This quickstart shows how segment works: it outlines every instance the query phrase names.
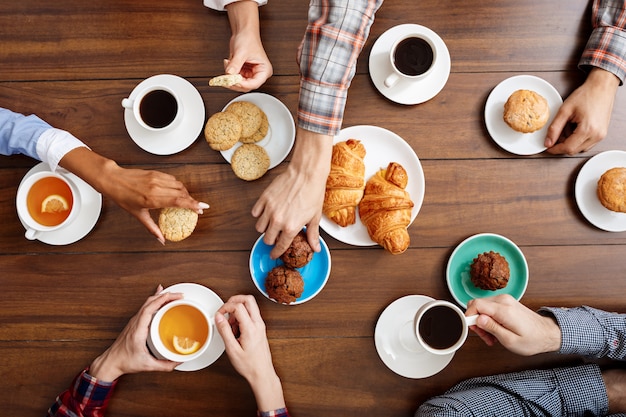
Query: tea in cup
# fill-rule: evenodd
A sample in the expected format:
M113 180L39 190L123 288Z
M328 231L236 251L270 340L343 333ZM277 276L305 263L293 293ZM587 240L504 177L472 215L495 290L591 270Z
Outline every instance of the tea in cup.
M430 353L442 355L453 353L463 345L469 333L469 326L475 325L478 315L466 317L461 309L457 306L450 302L442 300L432 300L421 306L415 316L414 323L414 330L418 341L422 347Z
M149 83L139 85L135 88L128 98L122 99L122 106L127 109L131 110L136 121L140 125L145 129L151 131L165 131L175 128L181 121L183 113L183 109L182 102L177 93L170 87L161 83L154 84Z
M393 72L385 78L384 85L388 88L392 88L402 79L413 81L423 78L431 72L436 62L437 55L434 43L426 34L416 33L403 36L395 41L390 51L389 56Z
M16 206L19 217L25 225L26 229L25 237L30 240L36 239L41 233L53 231L64 227L72 222L78 214L81 204L80 194L76 185L62 174L50 171L39 171L25 178L17 189Z
M182 299L170 302L158 310L151 322L148 337L148 347L155 357L178 362L186 362L197 358L205 352L210 343L213 333L212 319L200 305L191 300Z

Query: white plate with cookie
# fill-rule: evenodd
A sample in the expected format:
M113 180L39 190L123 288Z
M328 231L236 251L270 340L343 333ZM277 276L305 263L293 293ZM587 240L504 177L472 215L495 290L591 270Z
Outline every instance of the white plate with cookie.
M268 94L255 92L240 95L224 106L223 111L232 103L242 101L247 101L252 103L259 107L265 114L268 120L268 127L267 134L255 144L264 148L270 159L269 170L280 164L288 155L295 141L295 125L293 117L288 108L278 99ZM233 147L227 150L221 151L222 156L230 163L234 153L243 143L238 141Z
M530 75L520 75L511 77L499 83L491 92L486 100L484 115L486 127L491 137L500 147L509 152L519 155L531 155L540 153L546 150L544 143L548 128L563 102L562 98L556 89L548 82L538 77ZM528 90L533 91L546 99L550 113L546 123L539 129L530 133L523 133L515 130L504 121L504 106L510 96L517 90Z
M360 140L366 150L366 154L364 158L365 168L365 182L380 170L387 167L390 162L396 162L402 165L407 172L409 178L406 190L414 204L411 214L411 223L415 220L423 202L425 190L425 178L421 164L415 152L407 142L395 133L381 127L365 125L343 128L334 139L334 144L351 138ZM357 246L371 246L378 245L370 237L365 226L357 215L356 223L345 227L339 226L323 214L320 223L320 227L333 238L345 243Z
M621 232L626 231L626 213L612 211L607 208L600 202L597 191L598 187L598 181L605 172L612 168L626 167L626 152L619 150L613 150L600 153L594 156L587 161L580 170L576 180L575 189L575 197L578 207L585 218L593 225L603 230L611 232Z

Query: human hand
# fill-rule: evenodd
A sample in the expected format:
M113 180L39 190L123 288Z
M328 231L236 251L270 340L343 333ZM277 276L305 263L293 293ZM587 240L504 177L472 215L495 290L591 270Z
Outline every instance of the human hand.
M554 319L540 315L524 306L508 294L493 297L474 299L469 302L466 315L479 314L476 325L470 327L487 345L491 346L497 341L510 351L519 355L528 356L540 353L557 351L561 345L561 330Z
M243 80L236 85L227 88L240 92L247 92L258 88L273 75L273 69L270 61L264 49L260 36L258 9L257 3L253 1L238 1L229 4L226 8L228 13L232 34L230 40L230 54L229 59L224 60L225 74L242 74Z
M151 320L155 313L165 304L183 297L181 293L161 293L163 288L159 285L154 295L148 298L136 315L132 317L126 326L111 346L101 355L94 360L89 369L90 375L102 381L111 382L125 374L149 371L172 371L179 363L165 360L159 360L150 354L146 344Z
M577 153L589 151L592 147L603 139L607 134L619 80L615 75L599 68L593 68L589 74L585 82L568 96L558 111L550 126L544 143L549 153L573 155ZM572 133L567 130L569 124L576 124Z
M330 171L330 164L332 152L332 136L323 135L304 130L298 129L296 142L292 158L286 171L275 178L272 182L264 191L252 209L252 216L257 217L256 230L260 233L265 233L264 242L268 245L274 245L270 253L271 259L276 259L286 251L295 236L306 226L307 240L314 251L319 252L321 248L319 241L319 225L322 214L326 180Z
M254 392L259 410L264 411L274 410L285 407L281 383L274 369L269 344L265 330L265 324L262 319L258 306L253 296L249 295L237 295L230 298L218 311L215 316L215 321L217 329L224 341L226 352L235 370L247 380ZM228 314L228 319L223 315Z

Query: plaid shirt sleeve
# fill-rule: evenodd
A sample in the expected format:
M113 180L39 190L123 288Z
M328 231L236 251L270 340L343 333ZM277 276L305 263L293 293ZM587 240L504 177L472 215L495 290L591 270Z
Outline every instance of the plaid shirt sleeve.
M47 417L102 417L107 407L117 381L110 383L99 381L87 373L87 370L83 370L74 380L70 388L59 395L54 403L48 411Z
M574 354L591 357L602 358L608 358L616 360L626 360L626 314L611 313L586 306L572 308L540 308L540 313L548 312L554 316L561 330L562 336L562 343L559 353L568 354Z
M596 364L587 364L581 366L543 370L533 370L469 379L458 384L442 395L430 399L419 407L415 417L507 416L559 416L606 415L608 411L608 400L600 369Z
M298 126L306 130L327 135L336 135L341 128L348 89L356 71L357 59L367 39L375 14L384 0L311 0L309 8L308 25L298 55L301 76L299 105L297 114Z
M288 408L282 408L280 409L274 410L266 412L257 411L257 417L290 417L290 415L287 409Z
M592 67L599 67L616 75L620 80L620 85L624 83L626 76L626 3L622 0L594 0L592 8L592 18L593 30L579 63L580 68L587 71Z

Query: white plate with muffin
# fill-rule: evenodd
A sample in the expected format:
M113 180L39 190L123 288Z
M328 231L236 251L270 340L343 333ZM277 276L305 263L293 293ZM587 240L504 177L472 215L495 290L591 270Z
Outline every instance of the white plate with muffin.
M491 91L485 105L485 123L488 131L493 140L501 147L507 151L519 155L531 155L541 153L546 149L544 142L548 128L563 102L562 98L556 89L548 82L538 77L529 75L519 75L507 79L501 82Z
M609 232L621 232L626 231L626 151L612 150L600 153L589 159L582 167L577 177L575 187L575 196L578 207L585 218L596 227Z

